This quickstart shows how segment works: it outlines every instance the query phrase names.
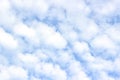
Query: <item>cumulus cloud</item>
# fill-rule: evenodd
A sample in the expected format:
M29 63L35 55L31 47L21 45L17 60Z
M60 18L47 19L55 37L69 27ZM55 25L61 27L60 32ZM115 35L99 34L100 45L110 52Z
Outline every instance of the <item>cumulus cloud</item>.
M0 43L3 47L11 49L10 48L12 49L17 48L18 44L17 45L17 40L15 40L15 38L10 34L6 32L1 28L0 29Z
M5 80L18 80L16 79L21 80L27 80L27 76L28 78L27 73L22 67L16 66L12 66L6 67L8 66L1 66L3 65L0 66L1 70L0 75L0 79Z
M120 6L120 1L118 0L73 0L25 0L0 0L0 80L120 80L120 36L119 38L120 30L120 9L119 4Z

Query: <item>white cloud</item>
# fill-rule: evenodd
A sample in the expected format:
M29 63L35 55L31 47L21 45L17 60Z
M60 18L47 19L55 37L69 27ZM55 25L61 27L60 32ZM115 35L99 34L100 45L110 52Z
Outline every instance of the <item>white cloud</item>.
M27 39L32 43L36 45L40 44L40 40L37 35L37 34L34 29L29 26L26 25L22 23L17 23L19 24L14 25L13 31L15 35L26 38Z
M0 55L0 62L1 60L0 64L5 65L9 64L8 63L8 61L6 57L2 55Z
M49 6L45 0L23 0L15 1L17 0L12 0L11 2L12 6L16 9L18 9L18 11L24 11L27 13L21 12L26 16L30 14L33 14L38 16L40 18L45 17L43 16L47 16L44 14L46 14L49 7ZM22 15L21 17L23 17ZM33 8L33 6L34 6L34 7Z
M31 38L34 36L35 36L35 31L26 25L21 23L22 24L17 24L14 28L14 32L19 35L26 37Z
M116 72L120 73L120 61L119 56L114 62L114 68Z
M15 66L11 66L8 68L8 72L10 76L10 79L13 80L11 79L23 80L27 80L28 76L27 73L28 72L23 69L23 68Z
M62 70L58 65L54 65L49 63L41 63L41 65L38 64L35 68L36 73L38 73L42 75L46 75L44 76L48 77L53 80L66 80L67 78L65 71Z
M74 48L76 52L81 53L81 54L85 52L89 52L89 48L87 44L88 43L82 42L75 42L74 44Z
M101 35L94 38L96 39L93 39L92 44L95 48L101 48L110 49L114 49L115 47L115 46L111 39L108 38L107 35Z
M10 0L0 0L1 3L0 8L0 19L1 17L0 21L0 25L2 25L7 28L11 28L9 27L11 26L15 23L17 19L16 20L16 16L14 16L12 11L11 10L11 5L9 1ZM9 21L9 19L10 19L10 20Z
M88 41L90 40L99 33L100 30L99 30L99 27L97 26L97 24L90 20L90 21L88 21L88 23L85 24L85 26L83 25L83 28L81 30L80 38L83 38L83 39ZM89 23L90 22L90 23ZM87 25L86 24L87 24ZM89 25L88 24L89 24ZM82 25L81 26L82 26Z
M7 66L1 66L0 77L0 79L5 80L27 80L28 76L27 77L27 73L23 68L16 66L11 66L5 67Z
M79 62L75 61L74 63L74 61L70 64L69 69L69 71L70 77L67 79L72 80L80 79L85 80L91 80L86 74L83 70L81 64L80 66Z
M0 28L0 43L3 47L11 49L14 49L18 47L17 39L16 41L15 38L10 34L4 31L4 29Z
M40 79L35 77L31 77L31 80L42 80Z
M34 55L38 57L40 61L41 60L42 61L43 59L43 61L48 59L49 57L49 56L40 50L39 49L35 51Z
M111 77L106 73L104 72L100 72L100 76L99 80L103 79L104 80L115 80L115 79Z
M120 38L118 35L119 34L120 34L119 26L118 28L112 28L114 27L110 28L106 30L106 35L107 33L109 37L116 42L118 42L119 44Z
M116 55L117 57L118 52L117 54L118 49L118 45L117 47L116 44L106 35L100 35L96 37L94 37L96 38L92 40L91 45L93 48L95 52L94 53L93 51L94 55L98 56L102 56L102 57L107 59L113 57L113 59Z
M119 22L120 24L119 17L119 8L120 0L99 0L101 1L95 0L38 0L0 0L1 3L0 8L0 62L0 80L50 80L48 79L55 80L112 80L119 80L120 78L118 74L120 73L120 61L119 57L120 47L120 39L119 35L120 33ZM115 15L115 22L113 19Z
M26 53L26 54L19 53L17 56L17 57L20 61L21 64L24 64L22 65L28 68L33 68L37 63L38 65L38 61L39 61L37 57L34 55Z
M101 59L102 58L98 58L94 59L94 61L90 62L88 67L92 70L97 71L95 70L102 71L112 71L114 69L113 62ZM110 66L111 67L106 67L106 66Z
M52 47L60 49L65 48L65 47L67 44L66 40L64 39L60 33L55 31L55 29L45 24L41 23L38 23L40 24L36 27L38 28L36 29L40 37L40 39L43 39L44 44Z

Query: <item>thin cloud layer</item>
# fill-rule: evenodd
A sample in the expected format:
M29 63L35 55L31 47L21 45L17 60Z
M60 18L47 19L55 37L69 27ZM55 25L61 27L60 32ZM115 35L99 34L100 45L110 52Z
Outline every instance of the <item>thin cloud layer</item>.
M120 80L120 36L119 38L120 30L120 9L119 4L120 6L120 0L103 0L99 1L95 0L41 0L0 0L0 80Z

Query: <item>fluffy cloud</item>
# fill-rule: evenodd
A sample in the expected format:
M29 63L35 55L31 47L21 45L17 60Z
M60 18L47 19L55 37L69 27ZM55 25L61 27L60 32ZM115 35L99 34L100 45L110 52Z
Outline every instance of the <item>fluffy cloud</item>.
M41 23L40 22L37 26L36 30L38 33L40 37L40 38L45 45L56 48L61 49L61 48L65 48L65 47L67 44L66 40L64 39L60 33L55 31L55 29L45 24Z
M120 36L119 38L120 30L120 26L119 28L120 20L120 7L119 9L120 1L118 0L87 0L38 0L0 0L1 5L0 6L0 80L119 80L120 78Z
M1 67L0 75L0 79L5 80L27 80L28 78L27 73L22 67L14 66L8 66L10 67L2 66L1 64L0 69Z
M15 38L10 34L4 31L4 29L0 28L0 43L3 47L11 49L13 49L17 48L18 44L17 45L17 40L15 40Z

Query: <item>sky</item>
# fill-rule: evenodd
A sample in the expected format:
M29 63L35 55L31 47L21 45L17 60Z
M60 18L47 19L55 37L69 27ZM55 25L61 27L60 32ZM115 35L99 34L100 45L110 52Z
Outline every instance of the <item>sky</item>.
M0 0L0 80L120 80L120 22L120 0Z

